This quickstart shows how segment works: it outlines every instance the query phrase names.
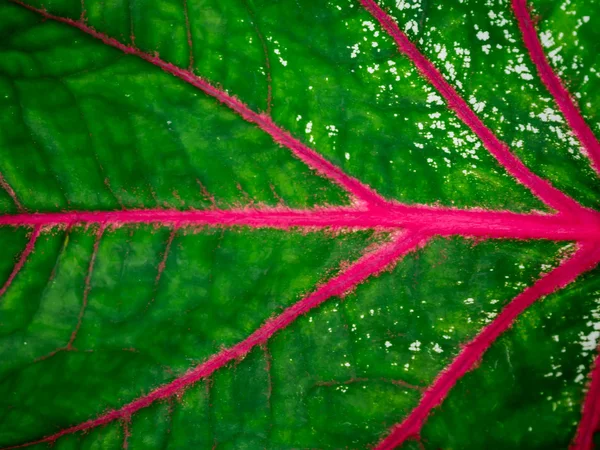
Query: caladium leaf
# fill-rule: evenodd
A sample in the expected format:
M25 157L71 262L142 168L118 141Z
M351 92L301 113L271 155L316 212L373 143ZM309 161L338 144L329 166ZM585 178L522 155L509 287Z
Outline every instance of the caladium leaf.
M600 388L598 275L600 223L598 208L600 153L594 95L598 84L596 2L534 0L441 2L352 0L335 2L160 0L123 2L48 0L6 0L0 4L0 92L0 238L6 252L0 263L0 445L4 448L356 448L592 448L600 423Z

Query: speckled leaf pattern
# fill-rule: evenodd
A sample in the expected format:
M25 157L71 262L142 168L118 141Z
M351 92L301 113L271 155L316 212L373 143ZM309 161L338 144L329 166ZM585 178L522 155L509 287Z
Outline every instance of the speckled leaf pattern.
M0 448L70 449L538 449L600 449L600 182L600 128L597 94L600 88L599 0L297 0L0 0L0 242L6 252L0 260Z

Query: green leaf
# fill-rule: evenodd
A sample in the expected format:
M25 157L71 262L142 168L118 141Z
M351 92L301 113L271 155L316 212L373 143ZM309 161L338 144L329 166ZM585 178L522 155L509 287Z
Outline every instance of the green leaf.
M336 448L419 449L592 449L600 431L600 310L598 281L600 256L600 149L597 104L600 2L503 0L447 2L416 0L273 1L253 0L133 0L129 1L3 0L0 4L0 239L6 254L0 261L0 448L110 449L187 448L251 449Z

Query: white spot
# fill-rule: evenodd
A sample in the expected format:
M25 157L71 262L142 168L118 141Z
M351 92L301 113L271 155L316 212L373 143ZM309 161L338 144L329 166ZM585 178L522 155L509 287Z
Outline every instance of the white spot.
M542 46L548 48L552 47L555 44L551 31L547 31L540 33L540 38Z
M476 35L479 40L487 41L489 38L489 32L485 31L486 32L480 31Z
M442 60L445 60L447 56L447 53L445 45L438 54L438 58Z
M414 342L410 344L409 349L410 351L414 351L416 352L420 351L420 348L421 342L417 340L417 341Z
M386 341L384 345L385 345L386 348L388 348L392 346L392 344L388 341Z
M412 31L416 34L418 33L418 25L416 21L414 20L410 20L406 23L405 28L405 32Z

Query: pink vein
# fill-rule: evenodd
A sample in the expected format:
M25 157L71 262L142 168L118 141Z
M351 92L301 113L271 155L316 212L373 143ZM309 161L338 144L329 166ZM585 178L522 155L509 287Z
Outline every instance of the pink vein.
M183 69L163 60L159 56L146 53L132 46L125 45L117 40L97 31L83 22L54 15L46 11L24 3L19 0L10 0L13 2L39 14L46 18L72 26L80 30L110 46L143 59L197 88L227 106L247 121L256 125L271 136L275 142L291 150L293 154L313 169L337 183L355 197L359 203L367 206L385 204L385 200L369 187L345 173L338 167L328 161L315 151L302 143L288 132L277 126L267 114L261 114L252 110L240 100L222 90L217 88L188 70Z
M442 402L450 390L460 378L473 368L488 348L494 343L497 338L511 326L519 315L537 300L552 293L570 283L584 272L594 267L600 260L600 246L587 244L581 244L576 253L553 270L543 276L534 284L526 289L509 303L495 320L488 325L471 341L466 345L450 365L444 370L427 390L416 407L400 424L393 427L389 435L380 442L375 449L380 450L392 449L403 443L408 438L417 437L431 410Z
M56 226L60 225L71 226L78 223L94 223L117 226L126 224L149 223L172 226L244 226L262 228L288 229L294 227L317 229L327 228L336 229L362 229L371 228L384 229L405 228L414 230L427 229L433 234L476 236L495 238L570 240L600 240L600 213L590 212L586 221L579 223L564 215L520 214L500 211L466 210L420 206L405 206L391 205L386 208L376 208L365 212L350 208L338 208L299 210L283 208L246 209L186 211L175 210L149 209L118 211L79 211L48 213L28 213L0 216L0 225L17 226Z
M96 237L85 280L83 298L76 326L71 335L66 347L66 350L71 350L73 342L75 341L78 332L81 327L82 321L87 307L89 294L91 287L91 279L98 251L100 241L105 228L102 224L96 235Z
M38 440L10 447L5 450L49 442L53 442L63 436L101 426L113 421L127 418L158 400L171 397L201 379L207 377L233 360L244 357L253 347L265 344L273 334L285 328L301 316L333 296L341 296L371 276L376 275L416 248L425 244L427 236L415 232L404 235L399 235L390 243L385 244L373 253L365 255L345 270L312 293L287 309L277 317L270 319L243 341L228 349L223 350L181 377L116 410L106 413L97 418L63 430Z
M34 229L28 242L25 248L21 254L18 260L8 278L4 284L0 289L0 297L2 297L9 288L16 277L26 262L28 257L34 249L35 243L40 233L41 229L41 225L35 225Z
M6 180L2 174L0 172L0 187L6 191L16 206L18 211L25 211L25 209L21 203L20 202L15 192L8 182Z
M566 119L568 124L581 143L596 173L600 174L600 143L582 116L581 111L548 62L531 19L526 0L512 0L512 7L520 28L525 45L542 81L553 97L556 103Z
M593 367L590 373L590 384L583 407L581 420L574 440L569 450L592 450L594 433L600 430L600 345L597 350L598 354L595 359Z
M169 256L172 244L178 229L176 225L171 231L167 240L166 246L157 270L157 274L155 278L153 289L153 295L151 299L148 303L146 307L147 308L154 302L162 275L166 267L166 263Z
M190 72L193 72L194 68L194 60L193 43L191 31L191 26L189 18L189 10L187 0L183 0L183 6L185 22L189 56L189 63L188 67Z
M506 144L498 139L494 133L484 124L454 88L445 80L443 76L436 68L417 48L399 28L394 20L373 0L359 0L365 9L374 17L395 41L400 51L412 61L423 76L437 89L447 102L448 106L481 140L488 150L506 170L548 205L559 211L570 212L576 215L583 210L581 206L571 198L551 185L548 181L543 179L532 172L511 152Z

